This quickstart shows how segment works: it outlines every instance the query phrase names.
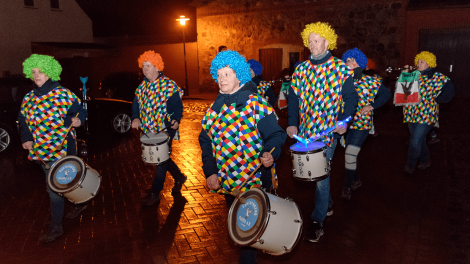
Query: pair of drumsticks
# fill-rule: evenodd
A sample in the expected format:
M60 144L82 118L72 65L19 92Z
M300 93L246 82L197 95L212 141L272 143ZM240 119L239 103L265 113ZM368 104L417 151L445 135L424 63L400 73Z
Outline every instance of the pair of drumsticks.
M236 197L237 196L240 194L240 190L252 177L255 173L260 167L262 163L260 162L255 169L256 170L253 170L249 177L241 184L239 189L235 189L231 192L229 192L223 189L221 189L223 193L231 195ZM275 147L273 147L273 148L269 153L271 154L275 149ZM273 182L273 185L275 185L275 182Z
M67 132L61 142L57 147L58 148L56 149L60 151L62 148L62 146L70 131L72 127L72 123L67 130ZM33 148L33 154L43 163L46 169L49 169L50 167L49 165L44 162L45 161L41 159L37 153L37 152L36 150L35 152ZM77 113L75 117L78 117L79 113Z

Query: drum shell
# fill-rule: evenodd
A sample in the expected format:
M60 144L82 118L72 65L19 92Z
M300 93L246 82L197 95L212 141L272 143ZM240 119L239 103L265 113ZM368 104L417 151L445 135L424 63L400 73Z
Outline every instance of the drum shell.
M169 145L169 138L166 138L165 140L153 143L146 143L142 142L141 144L142 150L142 158L145 163L155 165L160 165L165 163L170 160L170 155L171 151ZM141 138L146 136L144 134Z
M291 151L291 155L294 169L293 170L293 174L295 179L306 181L319 181L327 178L330 168L326 158L326 146L318 149L304 152L300 151Z
M97 171L93 169L85 163L79 158L74 156L70 156L60 159L53 164L50 170L49 174L47 178L47 182L49 186L53 191L66 198L71 202L75 204L83 203L95 197L99 190L101 183L101 177ZM77 175L77 177L80 177L76 183L72 186L70 188L62 189L56 187L53 182L54 172L56 171L56 167L60 166L65 165L68 160L73 160L78 163L79 163L82 171L82 175Z
M228 219L229 229L229 233L233 241L240 246L250 246L262 250L271 255L282 255L291 251L299 241L302 231L302 216L297 204L290 199L286 199L267 193L261 189L255 188L239 196L234 202L230 210ZM250 192L259 192L263 192L266 204L263 206L267 211L265 218L261 220L262 225L260 226L256 236L252 239L248 241L242 241L236 238L233 232L238 232L232 229L232 214L236 214L235 209L240 202L241 197L250 198ZM261 213L259 217L263 217Z

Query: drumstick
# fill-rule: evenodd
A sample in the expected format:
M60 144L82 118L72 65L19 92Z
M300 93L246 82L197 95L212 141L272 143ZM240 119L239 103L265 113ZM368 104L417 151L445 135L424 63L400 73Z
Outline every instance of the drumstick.
M62 140L61 144L57 147L57 150L61 150L62 148L63 143L64 143L66 138L72 127L72 124L71 124L68 129L66 134ZM76 113L78 114L74 117L78 117L79 113Z
M336 124L334 127L326 129L326 130L317 136L309 138L308 141L311 142L312 142L325 135L329 133L335 129L336 129ZM348 122L353 118L350 116L345 119L337 122L337 125L340 125Z
M239 189L235 189L232 191L233 195L238 196L238 195L240 192L239 190L243 187L248 180L252 178L252 177L255 173L260 167L263 164L260 162L253 172L250 175L245 181L241 184ZM275 147L273 147L273 149L269 152L270 154L274 151Z
M150 138L144 131L142 128L143 127L139 127L142 133L149 138Z
M42 160L39 156L36 151L33 150L35 149L32 149L33 153L44 165L46 169L50 169L50 166L43 161L45 160Z

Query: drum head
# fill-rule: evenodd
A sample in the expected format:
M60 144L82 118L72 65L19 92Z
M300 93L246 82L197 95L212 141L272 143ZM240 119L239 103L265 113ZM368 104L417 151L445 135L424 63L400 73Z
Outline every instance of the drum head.
M241 245L248 245L256 242L256 241L264 232L267 223L266 219L268 210L270 209L269 200L263 190L256 188L254 188L240 195L233 203L229 215L229 220L228 222L230 234L235 242Z
M160 143L165 142L169 138L167 134L163 132L157 134L151 133L141 135L141 137L140 139L143 144L155 145L159 145Z
M315 150L323 148L326 145L322 142L316 141L312 142L309 142L306 147L305 144L299 142L295 144L294 144L289 148L293 151L298 152L306 152Z
M79 184L85 171L85 165L81 159L75 156L67 156L56 161L52 166L49 172L48 178L48 184L50 188L54 191L59 193L63 193L68 191L73 188Z

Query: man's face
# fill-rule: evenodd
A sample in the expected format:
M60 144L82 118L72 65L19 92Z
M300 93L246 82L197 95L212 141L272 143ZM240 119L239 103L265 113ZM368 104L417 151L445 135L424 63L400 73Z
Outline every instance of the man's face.
M154 81L158 76L158 70L154 65L147 61L145 61L142 66L143 73L147 79L151 80L149 81Z
M319 35L315 34L316 33L311 33L309 36L309 42L308 46L310 51L313 56L317 56L322 54L326 51L329 44L329 42L324 38Z
M240 84L240 82L236 76L236 74L232 69L227 66L217 71L217 80L220 90L225 94L230 94L237 90Z
M33 68L32 72L34 81L38 87L42 87L42 85L50 78L47 76L43 73L37 68Z
M423 60L419 59L418 61L417 68L418 71L423 71L427 69L428 67L429 69L429 67L428 63Z
M359 66L355 60L354 58L349 58L346 60L346 64L352 69L356 69L355 68L359 67Z

